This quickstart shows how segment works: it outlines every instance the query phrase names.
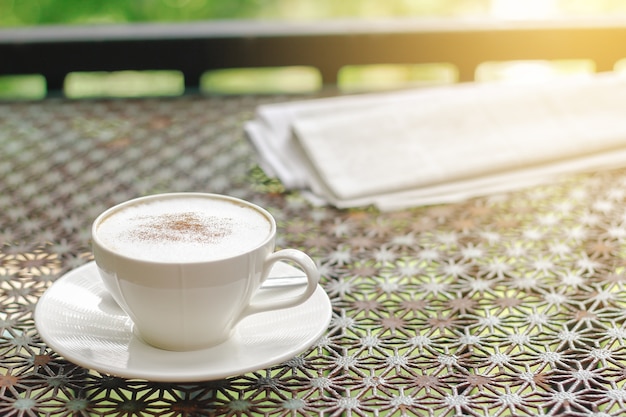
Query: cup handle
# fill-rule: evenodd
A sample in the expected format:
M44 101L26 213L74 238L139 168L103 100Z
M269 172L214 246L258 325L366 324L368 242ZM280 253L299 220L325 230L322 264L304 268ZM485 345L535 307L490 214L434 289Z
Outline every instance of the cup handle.
M272 267L275 263L282 260L291 262L299 266L303 271L307 278L307 285L303 292L295 296L272 301L255 302L254 297L249 304L240 315L239 320L249 315L267 311L282 309L292 307L300 304L304 302L314 293L317 288L320 276L319 272L315 264L311 258L303 252L296 249L283 249L273 253L266 258L263 271L263 281L267 278ZM272 291L270 288L264 291Z

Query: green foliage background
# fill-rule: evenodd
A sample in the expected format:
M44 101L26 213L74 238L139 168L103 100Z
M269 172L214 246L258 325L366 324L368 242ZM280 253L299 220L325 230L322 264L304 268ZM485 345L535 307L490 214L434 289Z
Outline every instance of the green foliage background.
M352 17L367 18L396 17L401 16L442 17L461 16L466 19L475 16L490 16L495 9L525 3L529 7L537 4L554 11L558 16L572 17L626 14L626 1L622 0L0 0L0 27L13 27L58 24L103 24L133 22L180 22L222 19L322 19Z
M97 24L135 22L178 22L220 19L306 19L352 17L374 17L443 15L441 16L483 14L488 10L490 0L0 0L0 26L7 27L58 24Z

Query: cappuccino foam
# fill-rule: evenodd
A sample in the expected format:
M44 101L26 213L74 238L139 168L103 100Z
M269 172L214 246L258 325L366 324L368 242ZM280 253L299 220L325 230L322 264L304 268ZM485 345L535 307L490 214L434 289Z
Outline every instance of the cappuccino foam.
M271 223L262 213L252 208L232 201L202 197L181 197L143 202L125 207L103 219L96 229L97 236L107 248L130 257L149 261L166 262L194 262L211 260L235 256L259 245L267 239L271 230Z

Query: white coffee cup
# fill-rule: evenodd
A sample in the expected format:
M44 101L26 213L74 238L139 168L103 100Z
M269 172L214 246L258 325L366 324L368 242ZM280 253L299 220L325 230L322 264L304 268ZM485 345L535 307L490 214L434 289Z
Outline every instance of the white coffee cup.
M295 306L307 300L316 290L320 274L309 256L297 249L284 249L275 252L276 222L269 212L251 203L228 196L200 193L173 193L148 196L128 201L108 209L96 218L92 227L93 254L105 287L134 323L134 331L144 342L161 349L181 351L201 349L221 343L230 337L237 323L247 315ZM273 289L264 289L263 298L255 296L276 261L286 261L299 266L307 277L307 285L299 295L281 299L278 289L274 290L277 295L268 299L267 292Z

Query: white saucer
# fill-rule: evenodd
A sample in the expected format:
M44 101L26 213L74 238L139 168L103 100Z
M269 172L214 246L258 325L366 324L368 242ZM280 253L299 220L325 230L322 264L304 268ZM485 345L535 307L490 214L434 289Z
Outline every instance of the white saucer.
M81 366L121 377L170 382L187 382L219 379L260 369L283 362L306 350L318 340L326 330L331 318L331 303L325 291L319 286L311 298L300 306L249 316L240 322L229 340L215 347L189 352L176 352L161 350L148 345L133 335L132 322L113 300L103 287L94 261L65 274L47 290L38 302L35 314L36 327L45 343L68 360ZM304 275L298 269L279 262L275 266L270 276ZM280 291L298 291L297 286L285 286Z

